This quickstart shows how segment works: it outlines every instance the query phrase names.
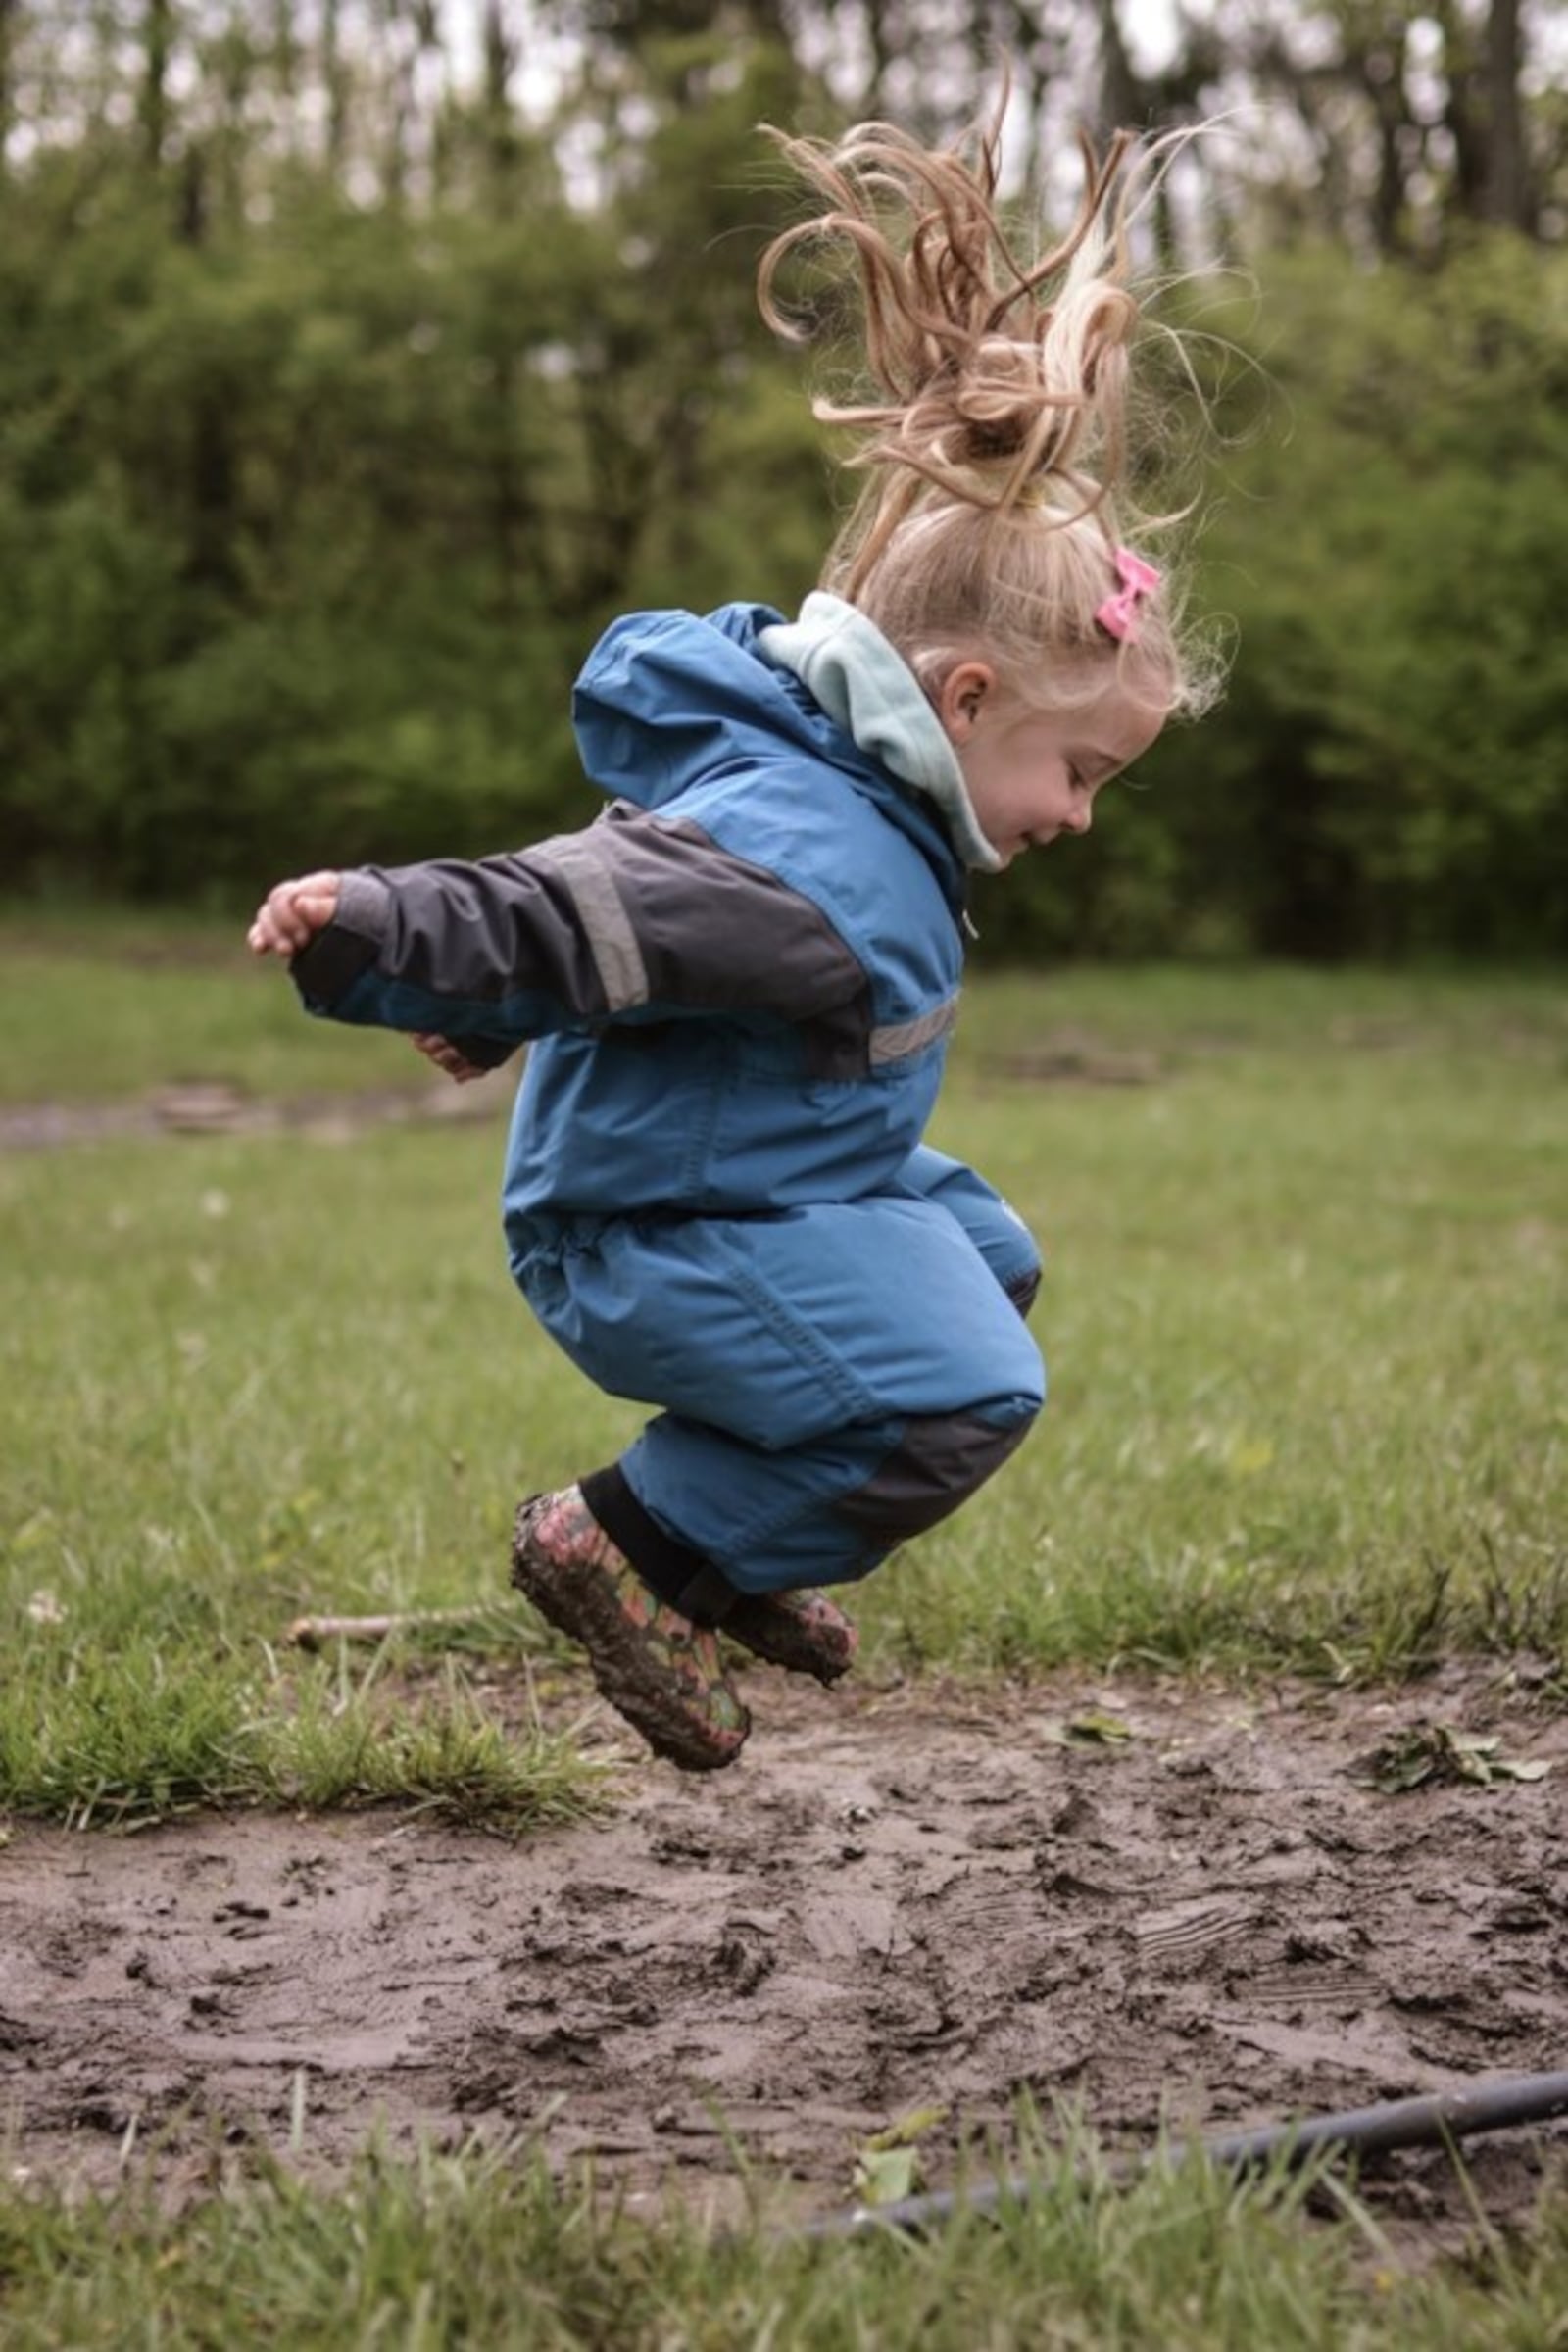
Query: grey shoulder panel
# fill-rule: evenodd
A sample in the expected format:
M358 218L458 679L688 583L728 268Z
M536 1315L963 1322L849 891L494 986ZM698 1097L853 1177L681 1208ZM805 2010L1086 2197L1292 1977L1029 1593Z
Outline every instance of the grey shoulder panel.
M695 823L652 817L619 803L574 846L597 854L606 897L618 903L646 982L648 1000L698 1009L770 1012L797 1024L869 998L868 977L852 949L821 908L773 871L727 851Z

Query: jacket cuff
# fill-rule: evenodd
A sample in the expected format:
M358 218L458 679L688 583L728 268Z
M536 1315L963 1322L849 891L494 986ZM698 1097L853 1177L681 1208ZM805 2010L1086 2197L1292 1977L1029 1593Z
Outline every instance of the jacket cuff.
M342 876L335 916L290 962L290 973L306 1005L312 1009L330 1009L361 975L374 963L390 930L391 892L383 879L368 871L352 870Z

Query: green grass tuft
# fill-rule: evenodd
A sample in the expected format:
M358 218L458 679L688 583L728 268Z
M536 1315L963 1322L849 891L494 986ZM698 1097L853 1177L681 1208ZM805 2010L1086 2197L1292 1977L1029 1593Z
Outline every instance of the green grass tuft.
M1035 2150L1029 2200L1005 2204L993 2222L961 2216L920 2242L888 2234L812 2242L780 2225L778 2201L754 2182L758 2206L747 2225L717 2235L673 2205L653 2225L599 2194L587 2174L558 2183L525 2148L479 2148L394 2162L372 2148L333 2196L262 2158L243 2171L216 2153L210 2193L172 2217L150 2186L65 2203L0 2185L0 2319L9 2352L157 2346L164 2352L235 2343L339 2352L473 2343L542 2352L876 2352L917 2343L933 2352L1087 2352L1087 2347L1159 2347L1161 2352L1319 2352L1330 2345L1397 2352L1414 2343L1526 2352L1553 2343L1553 2316L1568 2306L1568 2202L1548 2197L1528 2247L1485 2240L1463 2262L1407 2272L1346 2188L1327 2194L1320 2175L1235 2180L1169 2152L1125 2186L1079 2132L1061 2146ZM1327 2202L1339 2221L1309 2223L1309 2202Z
M314 1809L396 1800L459 1826L528 1828L580 1819L594 1808L604 1769L590 1765L568 1734L548 1732L535 1716L522 1734L505 1728L489 1715L449 1664L438 1694L411 1701L400 1687L387 1705L377 1705L370 1674L357 1681L316 1674L306 1684L292 1712L257 1725L256 1760L266 1793L277 1801Z

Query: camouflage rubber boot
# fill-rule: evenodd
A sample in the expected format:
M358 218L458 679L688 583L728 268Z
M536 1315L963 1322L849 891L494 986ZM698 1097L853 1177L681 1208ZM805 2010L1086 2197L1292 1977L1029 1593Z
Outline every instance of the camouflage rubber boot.
M852 1620L820 1592L794 1591L739 1597L723 1621L720 1632L759 1657L791 1670L813 1676L826 1687L848 1672L858 1646L858 1632Z
M659 1599L594 1518L576 1487L528 1498L517 1511L511 1581L552 1625L581 1643L601 1694L636 1729L655 1752L690 1772L718 1769L734 1761L750 1730L750 1718L722 1665L715 1638Z

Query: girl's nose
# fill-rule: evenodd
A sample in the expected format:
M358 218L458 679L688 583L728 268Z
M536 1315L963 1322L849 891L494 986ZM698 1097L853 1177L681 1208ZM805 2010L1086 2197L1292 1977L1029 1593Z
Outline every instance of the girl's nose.
M1092 805L1086 800L1071 807L1064 820L1064 828L1073 834L1082 835L1089 833L1092 826Z

